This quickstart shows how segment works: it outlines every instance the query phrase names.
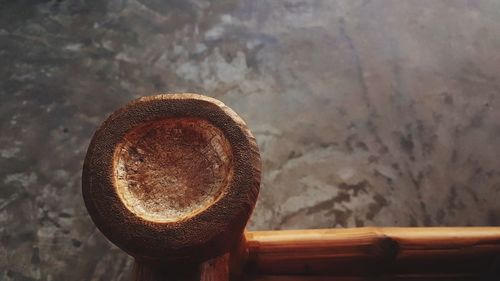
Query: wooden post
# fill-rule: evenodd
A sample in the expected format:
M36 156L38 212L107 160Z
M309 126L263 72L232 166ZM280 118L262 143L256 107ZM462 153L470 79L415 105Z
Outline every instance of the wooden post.
M156 281L160 280L177 281L219 281L229 280L229 254L224 255L201 263L187 264L173 264L155 263L136 261L134 265L132 281Z
M172 94L141 98L128 104L111 115L96 132L89 146L83 168L82 185L85 204L95 224L108 239L125 251L136 258L134 281L185 280L228 280L228 254L230 250L238 247L244 228L256 202L260 181L260 158L255 139L241 118L221 102L211 98L194 94Z

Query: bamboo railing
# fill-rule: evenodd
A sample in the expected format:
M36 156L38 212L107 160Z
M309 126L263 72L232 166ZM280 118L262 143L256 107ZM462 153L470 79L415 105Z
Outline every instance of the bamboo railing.
M89 146L83 169L82 184L83 197L89 213L97 226L107 238L136 259L132 277L133 281L183 281L272 280L276 281L373 280L500 280L500 227L428 228L392 228L376 227L345 229L328 229L244 232L245 225L255 205L260 186L260 157L255 139L242 119L220 101L195 94L173 94L141 98L128 104L111 115L96 132Z

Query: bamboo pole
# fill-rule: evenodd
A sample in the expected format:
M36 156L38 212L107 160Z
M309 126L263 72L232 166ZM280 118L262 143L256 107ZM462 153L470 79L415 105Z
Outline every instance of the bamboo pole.
M500 257L500 227L475 227L417 228L385 228L367 227L369 228L267 231L246 232L246 245L248 253L247 270L258 274L333 275L366 276L390 276L424 274L454 274L459 276L476 275L495 270L489 267Z
M418 274L412 274L414 275L371 276L312 276L290 275L253 276L250 280L255 281L420 281L424 280L433 281L472 281L470 280L479 281L490 281L490 279L480 279L477 274L424 274L426 275ZM495 281L498 279L491 279L491 281Z

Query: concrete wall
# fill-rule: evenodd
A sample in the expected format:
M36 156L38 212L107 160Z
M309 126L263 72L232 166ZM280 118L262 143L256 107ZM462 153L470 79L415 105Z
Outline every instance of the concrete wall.
M81 198L80 177L82 162L92 133L107 115L130 99L159 92L189 91L203 93L220 99L241 115L257 137L263 160L263 181L259 202L249 225L249 229L277 229L368 226L500 225L500 1L437 0L413 1L380 0L312 1L179 1L141 0L81 1L50 1L34 4L30 1L3 1L0 8L0 280L127 280L131 260L109 243L95 228L87 214Z

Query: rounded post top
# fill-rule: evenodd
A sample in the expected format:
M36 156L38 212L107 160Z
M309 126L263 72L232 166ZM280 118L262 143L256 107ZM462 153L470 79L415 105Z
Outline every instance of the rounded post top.
M125 251L139 259L170 261L202 261L222 254L239 241L256 201L260 183L260 157L255 139L242 119L232 110L216 99L196 94L164 94L140 98L129 103L112 114L95 133L88 149L83 169L82 188L85 204L94 222L107 238Z

